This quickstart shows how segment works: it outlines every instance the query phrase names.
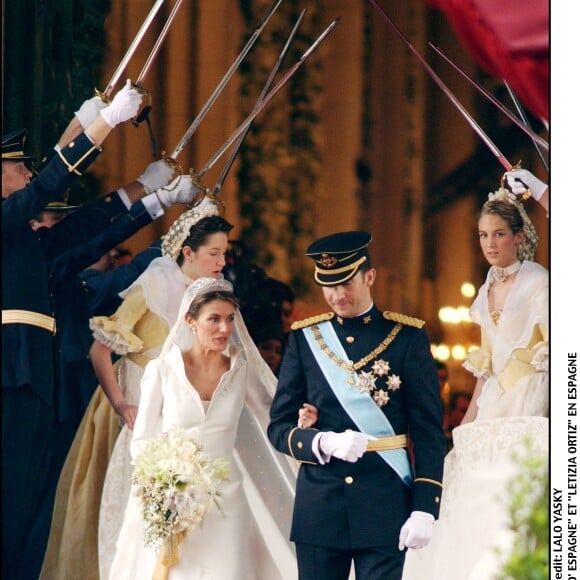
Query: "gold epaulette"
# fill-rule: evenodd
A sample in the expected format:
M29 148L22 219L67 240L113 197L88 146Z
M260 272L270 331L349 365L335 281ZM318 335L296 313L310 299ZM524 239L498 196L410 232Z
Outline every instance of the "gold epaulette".
M409 316L404 314L387 311L383 311L383 317L388 320L389 320L417 328L421 328L425 325L425 321L420 319Z
M330 320L335 316L334 312L328 312L322 314L307 318L299 321L295 321L291 326L291 330L298 330L317 323Z

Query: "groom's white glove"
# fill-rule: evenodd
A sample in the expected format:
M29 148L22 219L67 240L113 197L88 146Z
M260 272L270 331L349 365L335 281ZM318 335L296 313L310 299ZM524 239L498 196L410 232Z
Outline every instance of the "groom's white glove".
M368 441L376 438L370 435L355 431L347 431L340 433L330 431L322 434L319 441L319 447L321 452L327 456L332 456L350 462L356 462L366 452Z
M534 199L538 201L545 192L548 187L548 185L539 179L529 171L525 169L515 169L505 173L506 180L512 192L517 195L521 195L529 191Z
M406 548L416 549L425 547L430 541L432 534L432 529L435 519L433 515L426 512L418 511L412 511L410 516L400 530L399 541L399 550L403 550Z

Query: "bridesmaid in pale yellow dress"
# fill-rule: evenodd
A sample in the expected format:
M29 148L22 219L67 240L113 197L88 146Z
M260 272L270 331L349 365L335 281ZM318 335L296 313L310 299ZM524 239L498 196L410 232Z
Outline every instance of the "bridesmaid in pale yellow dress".
M446 456L440 517L434 525L432 540L427 548L407 552L403 578L409 580L487 580L504 577L502 566L510 552L515 533L510 527L508 507L510 482L518 473L519 464L515 456L530 453L544 461L547 468L549 443L548 416L549 389L548 376L549 354L548 310L549 294L549 275L545 268L532 261L538 239L535 230L521 204L513 194L503 188L490 195L481 212L478 226L481 249L490 266L489 272L470 310L471 319L481 327L481 348L469 352L464 367L476 377L475 392L462 424L453 430L453 450Z

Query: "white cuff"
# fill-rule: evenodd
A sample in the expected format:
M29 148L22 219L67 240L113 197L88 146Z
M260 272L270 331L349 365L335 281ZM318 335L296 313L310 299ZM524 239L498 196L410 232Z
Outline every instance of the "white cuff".
M152 219L156 219L161 216L165 213L162 205L158 197L155 193L152 193L142 198L142 202Z
M323 465L330 461L331 455L328 455L322 452L319 445L319 442L324 432L318 432L315 436L312 442L312 451L314 455L320 464Z
M130 209L132 204L125 190L122 187L117 190L118 194L122 202L123 202L127 209Z

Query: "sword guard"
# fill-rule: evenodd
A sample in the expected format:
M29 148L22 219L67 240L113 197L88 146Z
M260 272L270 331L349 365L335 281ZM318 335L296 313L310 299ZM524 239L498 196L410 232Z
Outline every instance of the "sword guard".
M133 83L133 88L140 94L144 96L148 96L149 98L149 102L151 102L151 95L142 85L135 83L134 85Z
M501 188L506 190L511 191L509 187L506 184L506 173L504 173L501 178L500 183ZM519 197L523 200L527 200L532 196L531 191L528 187ZM511 171L521 169L521 159L512 167ZM521 181L517 177L516 180Z
M111 99L109 99L105 93L100 91L96 88L94 90L94 94L105 103L107 104L107 105L111 103Z
M214 194L201 180L197 173L191 167L189 171L189 176L195 186L199 188L199 191L191 204L192 207L199 205L206 197L210 202L218 207L219 214L223 216L225 212L225 203Z
M167 155L166 151L162 151L162 158L167 164L181 175L183 175L183 170L180 164L174 159L168 155Z
M209 188L204 184L199 176L194 169L190 168L189 172L189 176L192 182L203 194L202 198L206 196L210 197L211 193ZM196 205L195 201L193 205Z

